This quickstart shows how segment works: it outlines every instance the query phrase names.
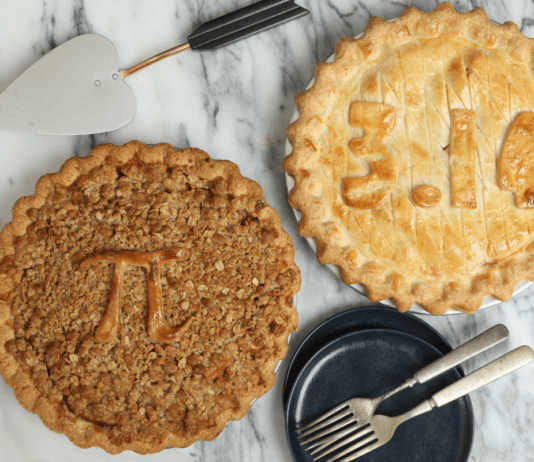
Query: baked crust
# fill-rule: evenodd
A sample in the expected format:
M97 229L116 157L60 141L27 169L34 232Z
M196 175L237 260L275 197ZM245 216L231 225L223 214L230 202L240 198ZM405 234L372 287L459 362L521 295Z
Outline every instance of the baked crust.
M319 262L337 265L342 280L347 284L362 283L371 301L392 299L400 311L407 311L415 302L434 315L453 309L473 314L487 295L503 301L510 298L516 285L523 279L533 279L534 193L532 141L534 130L531 114L534 107L534 40L524 37L515 24L494 25L480 7L461 15L448 3L441 3L429 14L408 7L398 20L389 22L372 17L361 39L346 37L337 42L335 62L317 64L314 85L294 98L300 115L286 130L294 151L284 159L283 167L296 181L289 197L290 205L303 213L297 228L302 236L315 239Z
M0 233L0 373L27 411L38 414L48 428L66 434L73 443L83 448L98 446L113 454L129 449L141 454L158 452L169 446L185 447L198 440L213 440L229 421L244 417L252 400L266 393L275 383L274 365L287 353L288 335L297 328L297 313L292 301L300 286L300 273L293 260L294 248L275 210L264 202L260 185L241 176L238 167L230 161L216 161L198 149L177 150L165 143L150 147L137 141L121 146L99 145L85 158L70 158L57 173L40 178L34 196L19 198L13 209L13 219ZM123 290L118 300L119 326L101 321L113 310L113 288L119 284ZM161 315L151 331L149 300L159 290ZM94 335L101 324L100 336Z

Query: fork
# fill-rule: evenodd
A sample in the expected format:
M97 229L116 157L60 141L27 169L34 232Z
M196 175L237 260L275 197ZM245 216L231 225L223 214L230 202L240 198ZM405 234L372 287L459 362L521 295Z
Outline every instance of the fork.
M484 351L506 339L509 333L507 328L503 324L498 324L429 364L418 371L413 376L396 388L376 398L352 398L340 404L313 421L297 430L299 439L323 429L323 431L301 442L302 445L308 445L307 450L317 448L311 454L321 451L325 447L324 442L321 438L352 423L357 423L357 427L352 426L351 431L368 423L378 406L386 399L406 388L411 387L417 383L422 384L451 369L461 363ZM329 439L328 446L336 440L348 434L342 430L335 435L335 439Z
M408 420L431 410L435 407L440 407L462 397L515 370L526 365L534 359L534 351L529 347L524 345L500 357L434 394L430 399L423 402L404 414L394 417L375 415L370 420L370 425L364 428L358 427L356 433L348 437L313 460L317 460L355 440L365 437L325 462L349 462L380 447L390 441L397 427ZM339 458L348 454L350 455L340 460Z

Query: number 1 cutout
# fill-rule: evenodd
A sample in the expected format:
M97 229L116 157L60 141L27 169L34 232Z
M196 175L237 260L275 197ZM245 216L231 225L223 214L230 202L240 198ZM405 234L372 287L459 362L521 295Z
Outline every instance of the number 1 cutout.
M458 109L452 109L451 115L450 158L451 205L452 207L476 209L476 181L475 176L476 154L476 114L474 110Z

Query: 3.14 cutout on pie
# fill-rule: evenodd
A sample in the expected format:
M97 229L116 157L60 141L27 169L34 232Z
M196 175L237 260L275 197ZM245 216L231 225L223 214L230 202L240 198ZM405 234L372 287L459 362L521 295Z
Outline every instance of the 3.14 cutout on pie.
M316 240L318 260L336 265L344 282L365 284L370 300L392 299L400 310L407 310L416 302L435 315L453 309L473 313L488 295L503 300L510 297L518 281L534 277L530 244L534 236L534 41L523 36L515 24L493 25L481 8L462 15L446 2L427 14L408 7L399 19L389 22L373 17L360 39L344 38L337 44L335 62L317 64L314 85L295 98L301 116L286 130L294 151L284 159L283 167L296 181L290 195L290 204L303 213L297 228L302 235Z

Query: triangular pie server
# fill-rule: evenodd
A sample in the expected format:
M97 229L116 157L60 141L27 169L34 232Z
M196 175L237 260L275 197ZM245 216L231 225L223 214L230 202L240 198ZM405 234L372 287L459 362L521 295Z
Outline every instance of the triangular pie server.
M49 52L14 81L0 96L0 130L45 135L78 135L99 133L117 129L128 123L134 115L136 107L135 98L129 87L123 82L124 78L158 61L190 48L194 50L215 49L309 13L291 0L263 0L203 24L188 37L188 42L159 54L125 70L118 71L118 54L112 43L100 35L88 34L75 37Z

